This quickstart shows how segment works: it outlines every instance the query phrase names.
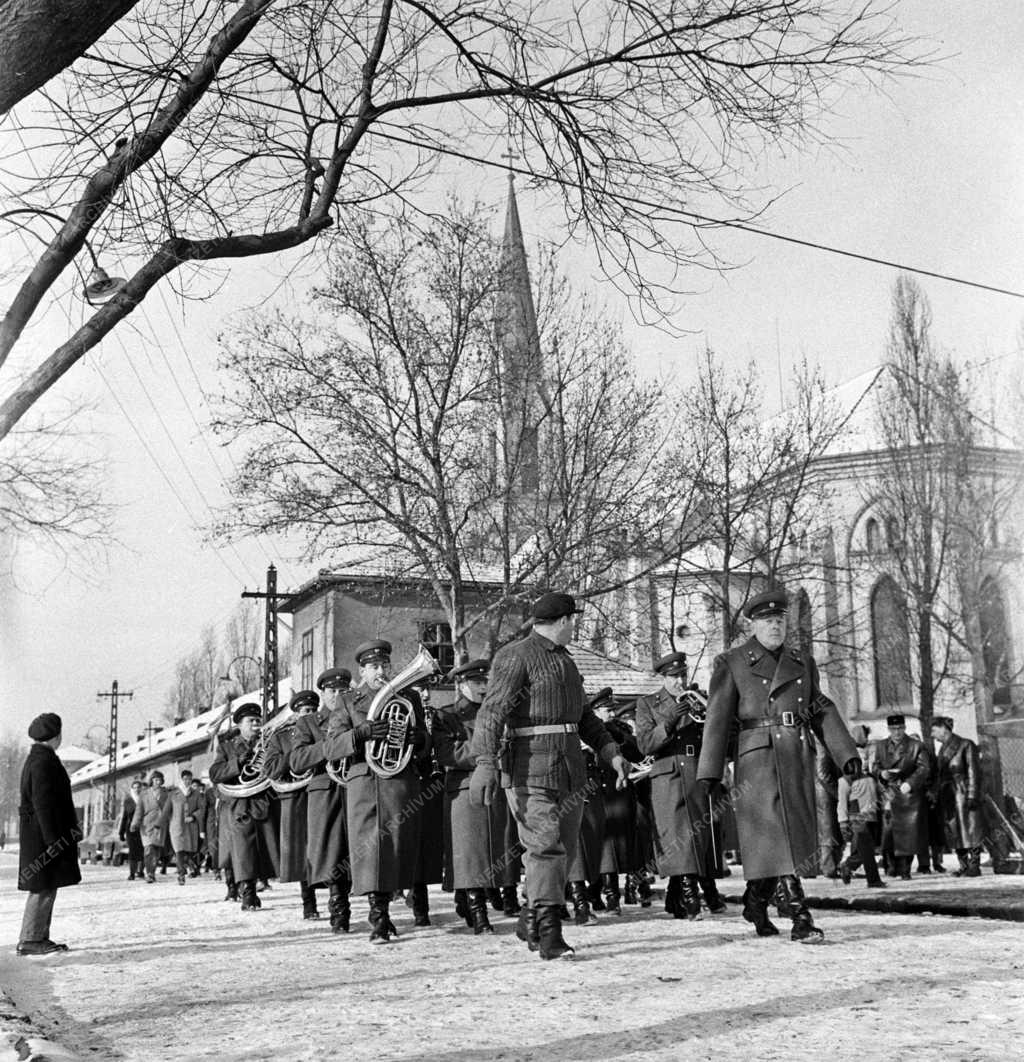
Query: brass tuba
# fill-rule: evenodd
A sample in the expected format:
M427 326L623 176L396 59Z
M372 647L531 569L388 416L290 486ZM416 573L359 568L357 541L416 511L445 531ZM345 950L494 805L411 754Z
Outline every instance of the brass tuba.
M386 719L388 723L387 737L370 741L366 749L366 760L371 770L382 777L393 777L405 769L411 758L413 750L412 736L415 723L415 713L412 701L399 695L400 691L420 679L438 672L440 668L435 658L421 645L414 659L376 693L367 714L367 722Z
M260 730L254 743L251 755L241 769L238 783L218 783L217 788L221 797L232 798L243 798L255 796L267 789L271 784L265 773L266 740L268 729L265 725Z
M293 771L289 770L287 779L271 779L270 784L274 791L282 796L297 792L306 787L309 781L315 773L313 769L310 769L297 776ZM294 717L285 725L285 729L295 729Z

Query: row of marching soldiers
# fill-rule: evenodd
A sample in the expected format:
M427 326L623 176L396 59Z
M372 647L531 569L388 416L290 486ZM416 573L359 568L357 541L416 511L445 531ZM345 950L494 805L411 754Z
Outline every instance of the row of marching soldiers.
M347 668L327 668L316 680L318 691L300 690L289 701L293 720L276 728L267 741L263 771L285 791L220 797L221 864L245 911L261 907L256 882L276 872L282 882L299 882L305 919L320 918L317 892L326 892L330 928L337 933L350 931L352 894L367 896L372 943L384 943L397 933L389 908L395 894L407 890L415 926L429 925L428 885L439 884L455 894L456 910L477 935L492 932L488 907L512 918L520 913L518 886L522 873L522 848L504 790L489 806L471 801L469 787L476 760L470 749L476 715L486 695L489 661L473 659L450 672L458 697L448 709L430 710L416 688L400 691L415 709L410 765L391 778L376 773L366 759L367 745L386 736L388 722L366 720L375 695L390 681L390 642L374 639L356 649L357 684ZM567 868L569 914L578 926L595 924L594 909L621 916L623 901L651 905L650 871L668 877L665 910L679 918L699 918L702 900L713 913L725 909L714 885L722 848L717 829L692 814L701 731L700 704L687 685L686 655L673 652L656 663L664 688L625 707L617 707L609 687L588 702L634 769L627 786L591 751L585 750L588 776L577 849ZM237 785L256 749L261 715L258 705L242 704L232 714L236 729L220 740L210 776L213 783Z

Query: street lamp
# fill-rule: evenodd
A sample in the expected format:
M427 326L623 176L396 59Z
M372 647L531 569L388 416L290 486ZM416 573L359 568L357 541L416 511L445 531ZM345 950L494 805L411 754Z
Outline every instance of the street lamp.
M225 668L225 674L220 677L220 681L228 682L239 681L231 677L230 672L231 668L240 660L247 660L255 664L258 670L259 680L262 688L263 676L263 663L262 659L248 654L239 654L232 659Z

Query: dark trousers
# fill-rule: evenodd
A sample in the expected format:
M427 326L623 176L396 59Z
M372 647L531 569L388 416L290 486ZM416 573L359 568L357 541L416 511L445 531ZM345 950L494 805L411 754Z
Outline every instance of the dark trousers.
M144 863L147 879L154 878L157 866L159 860L163 849L163 845L146 845L144 849Z
M875 856L875 836L870 823L850 821L852 835L850 853L846 860L847 867L852 874L863 864L868 882L876 882L880 880L879 872Z
M19 943L30 943L41 942L49 939L53 907L57 892L57 888L37 892L30 892L27 897Z
M511 795L510 803L518 826L519 839L525 850L524 860L527 896L531 907L560 905L564 902L568 867L575 859L585 800L585 791L570 792L567 781L557 790L533 787L516 787L508 791Z
M175 855L178 876L182 878L186 877L193 867L195 858L195 853L188 851L176 850Z

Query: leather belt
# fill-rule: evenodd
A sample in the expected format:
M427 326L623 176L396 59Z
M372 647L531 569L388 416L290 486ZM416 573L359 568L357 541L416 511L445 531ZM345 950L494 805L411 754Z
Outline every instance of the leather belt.
M558 724L537 725L515 728L510 730L511 736L515 738L554 734L563 734L576 733L578 729L577 723L562 723Z
M656 759L673 759L679 757L683 757L696 758L699 754L696 746L692 744L688 744L679 750L670 752L663 753L657 756Z
M768 717L761 719L749 720L740 720L740 731L746 731L763 727L778 726L794 727L801 725L794 712L784 712L779 716Z

